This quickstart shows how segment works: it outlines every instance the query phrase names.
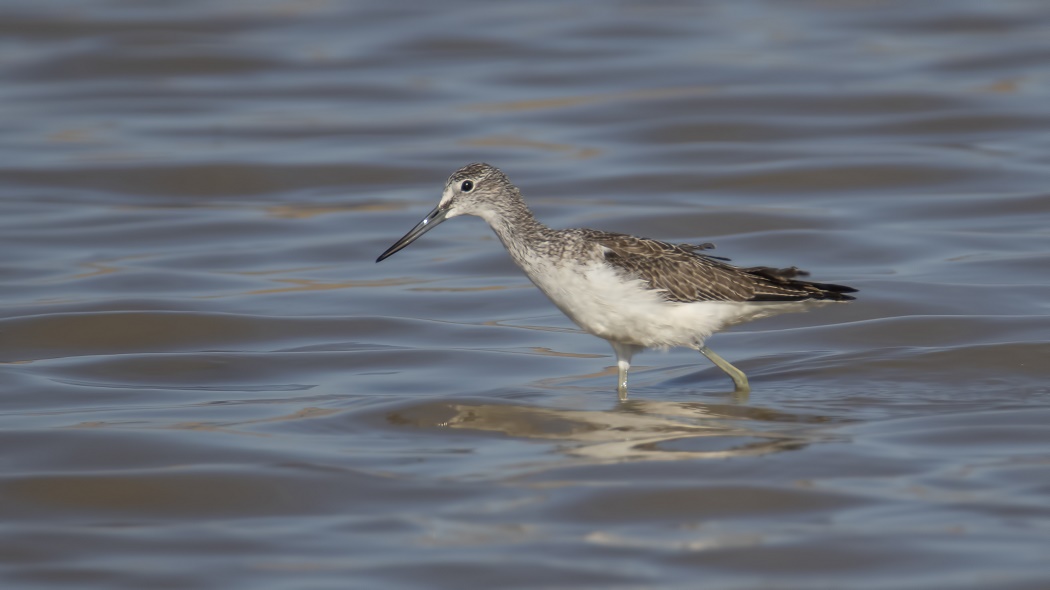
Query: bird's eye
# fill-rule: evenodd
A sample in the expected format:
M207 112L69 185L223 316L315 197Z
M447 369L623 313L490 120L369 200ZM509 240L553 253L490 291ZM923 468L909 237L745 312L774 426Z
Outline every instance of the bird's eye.
M464 180L461 184L460 188L462 192L470 192L474 187L474 183L470 180Z

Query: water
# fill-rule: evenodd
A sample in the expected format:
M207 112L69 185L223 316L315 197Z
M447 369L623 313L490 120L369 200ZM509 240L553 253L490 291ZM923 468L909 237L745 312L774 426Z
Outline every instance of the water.
M1050 588L1050 134L1050 11L1043 2L538 2L509 4L317 1L140 3L94 1L0 4L0 285L0 578L11 588L503 588ZM629 402L616 401L614 357L604 342L579 332L530 285L479 219L455 219L378 266L373 259L431 209L449 172L477 159L496 164L521 187L540 219L555 227L585 226L680 241L710 241L740 265L802 266L816 279L858 287L857 302L752 323L712 338L711 347L749 374L751 398L732 397L728 378L693 351L636 356Z

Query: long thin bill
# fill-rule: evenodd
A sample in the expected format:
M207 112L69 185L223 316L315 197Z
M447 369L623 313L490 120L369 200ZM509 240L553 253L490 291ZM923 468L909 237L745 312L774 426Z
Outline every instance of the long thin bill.
M380 262L404 248L420 237L428 231L442 222L446 219L447 209L443 210L438 206L433 209L426 217L395 243L377 258L376 263Z

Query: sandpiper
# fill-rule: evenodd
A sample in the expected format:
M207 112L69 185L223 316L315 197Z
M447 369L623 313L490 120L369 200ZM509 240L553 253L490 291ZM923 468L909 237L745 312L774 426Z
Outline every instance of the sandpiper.
M378 263L396 253L445 220L460 215L475 215L486 221L525 274L560 310L585 331L609 342L617 357L619 395L626 400L628 372L633 355L646 348L688 347L697 350L732 378L737 393L751 390L745 374L704 345L706 338L729 326L786 312L801 311L815 304L851 301L852 287L798 280L805 272L795 268L737 267L703 252L713 245L672 244L651 239L588 229L550 229L535 219L518 190L501 170L484 163L472 163L450 175L438 205L413 228L376 259Z

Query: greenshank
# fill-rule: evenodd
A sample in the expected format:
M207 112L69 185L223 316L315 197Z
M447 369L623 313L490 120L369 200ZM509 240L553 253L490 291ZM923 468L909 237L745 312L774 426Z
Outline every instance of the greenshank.
M856 289L847 286L798 280L807 273L796 268L736 267L722 258L703 253L713 245L672 244L651 239L588 229L551 229L540 223L526 205L518 188L499 169L484 163L472 163L450 175L438 205L413 228L377 258L377 263L396 253L445 220L460 215L475 215L486 221L526 276L564 313L585 331L609 342L617 357L619 395L626 400L628 372L633 355L648 348L689 347L701 353L732 378L737 393L751 390L746 375L705 345L706 339L718 331L737 324L786 312L801 311L818 304L850 301Z

